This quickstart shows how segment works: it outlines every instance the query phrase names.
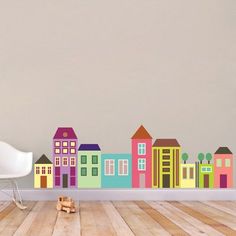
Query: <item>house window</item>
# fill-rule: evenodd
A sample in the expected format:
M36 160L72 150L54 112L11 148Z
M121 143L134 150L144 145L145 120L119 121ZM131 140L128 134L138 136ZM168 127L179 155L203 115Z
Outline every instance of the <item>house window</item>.
M216 159L216 167L222 167L222 160L220 159Z
M48 174L52 174L52 168L50 167L48 167Z
M54 143L55 147L60 147L60 142L59 141L55 141Z
M68 157L63 157L62 162L63 166L68 166Z
M71 186L75 186L75 177L70 177L70 184Z
M76 143L73 141L71 141L70 144L71 147L75 147Z
M40 167L36 167L36 174L40 174Z
M83 167L81 169L81 176L87 176L87 168Z
M63 148L63 154L67 154L68 153L68 149L67 148Z
M55 157L55 166L60 166L60 157Z
M67 141L63 141L62 145L63 147L67 147L68 146L68 142Z
M75 154L75 148L71 148L70 151L71 154Z
M55 167L55 174L56 176L60 176L60 167Z
M138 170L146 170L146 160L143 158L139 158L138 161Z
M138 155L145 155L146 153L146 144L144 143L138 143Z
M128 160L119 160L118 163L118 175L128 175Z
M55 184L56 186L60 186L60 176L56 176L58 177L55 177Z
M70 166L75 166L76 164L76 158L75 157L71 157L70 160Z
M108 160L105 160L105 173L103 174L108 175L114 175L114 160L110 159L106 159Z
M92 155L92 164L98 164L98 156L96 155Z
M163 149L162 152L165 153L170 153L170 149Z
M187 179L187 168L185 167L182 169L183 179Z
M194 169L195 168L191 167L189 169L189 177L190 179L194 179Z
M42 174L46 174L46 167L42 167Z
M163 168L162 171L165 172L170 172L170 168Z
M97 167L93 167L92 170L92 176L98 176L98 168Z
M86 155L82 155L81 158L81 164L87 164L87 156Z
M60 149L59 148L55 148L55 152L54 150L55 154L60 154Z
M231 165L231 160L229 159L225 159L225 167L230 167Z
M75 176L76 175L75 172L75 167L70 167L70 174L71 176Z

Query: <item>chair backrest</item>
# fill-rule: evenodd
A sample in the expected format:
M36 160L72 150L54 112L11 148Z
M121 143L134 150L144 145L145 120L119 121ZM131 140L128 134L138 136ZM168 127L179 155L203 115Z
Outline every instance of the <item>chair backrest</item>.
M32 168L33 156L32 152L23 152L18 150L12 146L4 142L0 141L0 175L1 173L1 169L10 174L15 174L23 176L27 175L31 172Z

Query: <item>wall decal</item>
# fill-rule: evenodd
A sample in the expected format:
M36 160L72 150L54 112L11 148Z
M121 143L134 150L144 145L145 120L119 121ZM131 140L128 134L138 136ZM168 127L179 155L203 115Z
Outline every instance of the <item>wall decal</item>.
M131 138L131 154L127 153L117 153L103 154L98 144L80 144L78 149L78 139L72 127L59 127L56 132L53 138L52 155L52 162L44 154L34 163L34 188L122 188L233 188L233 155L228 147L219 147L213 156L210 152L205 154L201 152L197 155L197 161L194 163L189 163L189 156L186 152L181 155L181 147L176 139L156 139L152 145L152 137L142 124Z
M78 187L81 188L100 188L101 186L101 150L98 144L81 144L78 150Z
M214 156L214 171L215 175L214 182L214 187L217 188L232 188L233 186L233 155L231 151L230 151L228 147L219 147L215 153Z
M77 141L77 137L72 127L59 127L56 132L53 138L53 145L52 150L53 154L54 176L54 187L57 188L76 188L77 186L77 147L78 149Z
M102 187L105 188L131 188L132 186L131 181L132 183L132 163L131 154L102 154Z
M132 150L132 187L135 188L151 188L152 186L152 137L144 127L142 124L131 138Z
M49 160L45 154L44 154L35 162L34 167L34 188L53 188L53 165L51 161Z

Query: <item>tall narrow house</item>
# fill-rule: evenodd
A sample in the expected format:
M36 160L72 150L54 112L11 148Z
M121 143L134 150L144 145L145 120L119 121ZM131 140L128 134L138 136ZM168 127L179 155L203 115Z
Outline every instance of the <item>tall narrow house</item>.
M151 136L145 128L141 125L132 137L131 139L132 147L132 187L135 188L151 188L152 186L152 138Z
M77 152L78 146L77 141L77 137L72 127L59 127L56 132L53 138L53 155L54 177L54 187L57 188L76 188L77 186Z
M153 167L153 188L175 188L180 187L180 162L181 148L177 140L175 139L157 139L153 145L152 151L153 153L153 161L152 159Z

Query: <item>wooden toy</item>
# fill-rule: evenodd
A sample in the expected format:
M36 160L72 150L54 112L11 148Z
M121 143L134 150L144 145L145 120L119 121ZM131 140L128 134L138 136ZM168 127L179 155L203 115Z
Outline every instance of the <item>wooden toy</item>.
M76 211L75 204L73 200L72 199L72 198L64 196L60 196L58 199L56 209L59 211L64 211L68 213L75 213Z

